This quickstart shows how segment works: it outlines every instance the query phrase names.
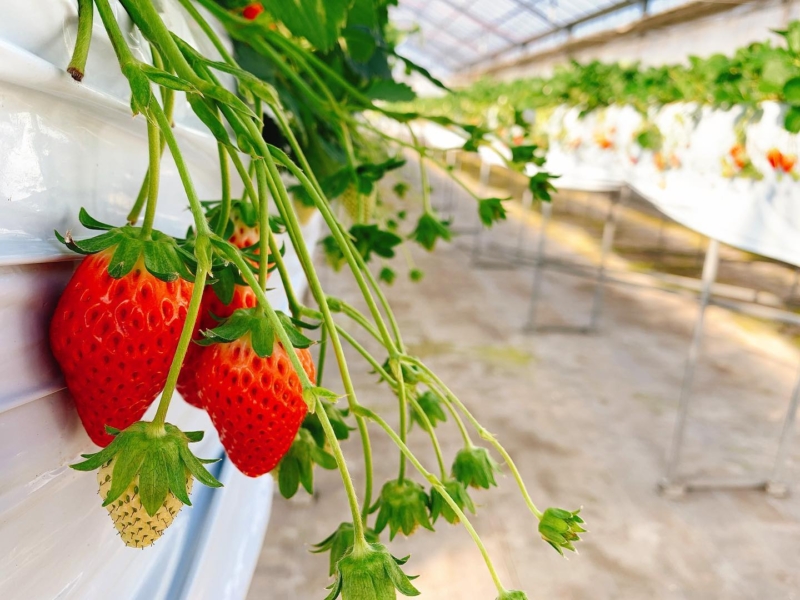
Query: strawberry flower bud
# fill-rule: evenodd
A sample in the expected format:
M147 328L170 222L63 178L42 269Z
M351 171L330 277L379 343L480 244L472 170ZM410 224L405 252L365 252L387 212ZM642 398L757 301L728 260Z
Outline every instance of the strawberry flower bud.
M410 535L420 526L432 531L434 530L429 517L429 498L423 487L418 483L408 480L399 481L393 480L386 483L383 487L380 496L373 509L380 509L375 525L375 532L380 533L389 525L391 541L400 530L406 536Z
M467 486L486 489L497 485L494 474L500 472L500 468L485 448L472 446L461 450L457 453L452 469L452 474L454 478Z
M468 511L475 515L475 507L473 502L469 495L465 485L461 482L455 479L451 479L443 482L443 486L450 497L458 506L464 512ZM435 488L431 490L431 518L434 523L440 515L448 522L452 524L458 524L460 519L457 514L439 491Z
M346 522L340 524L336 531L321 542L313 546L314 548L313 553L319 553L330 552L329 572L330 576L336 574L339 561L352 550L354 543L354 528L352 522ZM375 532L369 529L365 529L365 539L371 543L377 543L379 538Z
M581 526L585 523L579 515L580 509L572 512L557 508L548 508L541 517L538 529L543 539L547 542L563 556L563 548L575 552L573 542L580 541L579 533L587 531Z
M400 568L406 562L408 557L401 559L394 558L383 545L376 543L367 545L366 550L350 552L339 561L336 580L331 587L331 591L325 600L334 600L341 595L344 600L396 600L398 591L405 596L416 596L420 594Z
M502 591L502 593L498 596L497 600L528 600L527 595L523 592L518 590Z

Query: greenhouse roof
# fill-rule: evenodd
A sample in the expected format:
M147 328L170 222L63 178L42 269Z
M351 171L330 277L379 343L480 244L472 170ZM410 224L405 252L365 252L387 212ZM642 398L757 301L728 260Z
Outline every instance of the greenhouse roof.
M409 32L398 49L403 55L428 69L436 76L446 78L455 74L484 70L497 63L514 61L555 48L571 40L625 27L649 17L697 3L691 0L399 0L399 5L391 10L394 23L399 29Z

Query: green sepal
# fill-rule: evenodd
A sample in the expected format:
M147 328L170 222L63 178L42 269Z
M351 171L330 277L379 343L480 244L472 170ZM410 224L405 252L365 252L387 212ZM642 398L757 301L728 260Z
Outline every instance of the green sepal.
M134 116L140 113L144 113L148 111L150 102L152 98L152 93L150 81L142 70L141 66L143 63L131 61L123 64L121 69L124 76L128 79L131 91L131 99L130 104L132 112Z
M114 459L111 486L102 506L107 506L118 499L138 476L138 487L142 505L150 516L154 515L164 503L170 490L183 504L191 505L187 490L187 472L192 474L198 481L210 487L221 487L221 483L208 472L197 457L192 454L188 447L188 443L201 439L201 432L184 433L174 425L166 424L161 432L150 423L140 421L117 433L109 445L97 453L85 456L83 461L70 466L79 471L94 471Z
M341 595L346 600L396 600L397 591L406 596L416 596L421 593L411 584L410 578L401 570L400 565L404 562L392 556L383 544L371 543L366 548L356 552L355 548L340 559L337 566L336 579L330 587L331 592L325 600L334 600Z
M159 86L177 91L189 93L197 91L195 86L175 75L169 73L163 70L145 63L139 63L139 70L152 82Z
M500 199L502 198L487 198L479 200L478 211L479 217L482 223L487 227L491 227L493 223L498 222L507 218L507 212L501 203L510 199L510 198Z
M538 529L542 539L552 546L562 557L564 549L576 552L573 543L581 540L579 534L588 531L582 526L586 523L579 515L581 509L572 512L557 508L547 508L540 518Z
M196 116L200 119L217 141L228 147L233 147L227 129L217 115L216 110L210 106L208 101L199 94L195 93L187 93L186 98Z
M424 413L431 425L435 428L438 422L444 422L448 419L444 410L442 401L440 397L432 391L428 390L421 394L416 399L417 403ZM411 424L415 423L424 429L427 429L424 420L414 409L411 413Z
M468 512L475 514L475 506L464 484L457 480L453 479L449 479L441 483L451 498L463 512ZM434 524L440 515L448 522L452 524L458 524L460 519L457 513L456 513L437 488L433 488L430 493L431 505L431 519Z
M312 546L312 553L318 553L330 552L329 563L329 575L334 575L337 569L337 565L341 558L352 550L354 542L354 530L352 522L346 522L340 524L338 528L329 536L321 542ZM370 529L365 529L365 538L370 544L379 542L379 535Z
M298 433L289 450L279 463L278 478L279 491L283 497L289 499L295 495L301 484L309 494L313 494L313 469L315 464L325 469L331 470L338 468L335 458L317 445L312 435L308 430L301 428Z
M515 590L504 590L497 598L496 600L528 600L528 596L523 591Z
M88 229L93 230L99 230L106 231L114 229L114 226L99 221L90 216L88 212L82 206L79 211L79 222Z
M273 351L276 338L276 331L259 306L254 308L238 309L216 328L202 331L203 339L197 341L198 345L206 346L216 343L230 343L250 333L250 341L254 351L262 358L270 356ZM308 348L314 342L302 335L285 314L283 319L279 311L278 315L286 333L295 348Z
M392 258L396 255L394 248L402 242L402 238L387 230L381 230L377 224L356 224L350 228L349 235L356 250L367 263L371 259L372 253L384 258ZM327 261L337 272L346 262L346 258L337 240L330 234L321 241Z
M380 496L371 510L379 510L375 525L375 531L380 533L389 525L391 541L399 531L408 537L420 526L433 531L429 515L430 500L424 488L418 483L405 479L401 481L391 480L383 486Z
M495 473L500 473L500 467L491 456L486 448L472 446L461 449L457 454L452 467L452 476L467 486L478 488L488 489L492 486L496 486Z
M104 231L100 235L82 240L75 240L69 235L65 237L55 231L58 240L72 250L80 254L89 255L108 250L113 250L108 267L108 274L114 278L121 278L131 272L141 260L148 272L158 279L168 282L173 281L180 277L188 281L193 281L194 277L188 266L194 259L185 252L174 238L155 230L151 232L149 239L142 239L141 228L128 225L114 228L93 218L82 208L79 214L79 220L86 228Z
M541 171L530 177L528 186L535 200L550 202L552 199L551 193L556 191L556 187L551 182L552 179L556 179L560 176L553 175L545 171Z
M409 237L414 240L427 250L433 250L438 240L449 241L452 239L452 233L450 229L450 221L442 220L439 219L431 213L425 212L419 219L416 227Z
M422 379L422 375L416 366L406 363L401 363L401 370L404 383L408 386L413 386L419 383ZM385 372L394 376L395 374L391 366L391 359L387 358L382 365Z

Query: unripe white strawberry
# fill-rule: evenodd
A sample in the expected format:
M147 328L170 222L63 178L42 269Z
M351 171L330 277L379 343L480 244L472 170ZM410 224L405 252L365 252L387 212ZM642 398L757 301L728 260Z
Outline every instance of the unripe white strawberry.
M375 187L370 194L363 194L359 192L355 184L350 183L340 197L341 200L349 217L357 224L366 224L371 220L374 213L377 197L377 190Z
M152 545L172 523L174 519L184 505L171 491L167 495L163 504L153 516L149 515L143 506L139 494L139 477L137 476L119 498L106 507L123 542L129 547L142 548ZM99 494L104 501L111 488L113 467L115 460L114 458L100 468L97 475L99 486ZM193 477L187 472L186 491L190 494L193 484Z

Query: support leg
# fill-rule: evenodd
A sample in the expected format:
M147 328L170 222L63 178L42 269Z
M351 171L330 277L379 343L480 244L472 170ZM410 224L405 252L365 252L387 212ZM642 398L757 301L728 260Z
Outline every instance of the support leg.
M541 202L542 218L535 258L533 281L530 304L529 308L528 321L524 329L527 332L534 332L536 329L538 302L539 304L544 273L544 263L546 259L546 230L552 214L552 204L549 202Z
M471 260L473 265L477 264L480 258L481 252L482 240L484 229L483 225L479 219L473 243L472 254ZM491 166L488 162L482 161L480 169L480 185L481 195L485 197L488 192L488 186L491 170Z
M525 217L528 211L532 208L533 198L532 193L529 188L526 188L522 196L521 203L521 207L523 211L523 219L521 219L519 228L515 255L517 259L522 258L524 247L524 239L528 228L524 217Z
M703 267L699 314L696 322L685 369L681 391L676 422L667 458L666 474L660 485L660 491L666 495L678 495L684 491L684 486L675 483L675 476L682 446L687 418L693 380L702 340L705 314L710 299L712 287L716 277L719 260L719 241L711 239L708 246Z
M609 208L606 218L603 231L600 260L592 304L591 314L589 326L589 331L596 331L598 326L603 303L606 279L606 265L608 257L611 252L615 235L620 201L622 191L616 191L611 195Z
M782 481L782 476L787 456L789 452L793 435L793 431L796 425L796 418L800 401L800 376L795 385L786 415L784 421L773 471L766 487L767 492L778 497L784 497L788 495L789 491L789 485L784 481Z

